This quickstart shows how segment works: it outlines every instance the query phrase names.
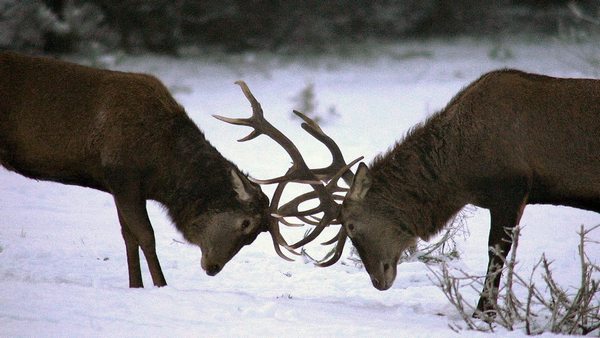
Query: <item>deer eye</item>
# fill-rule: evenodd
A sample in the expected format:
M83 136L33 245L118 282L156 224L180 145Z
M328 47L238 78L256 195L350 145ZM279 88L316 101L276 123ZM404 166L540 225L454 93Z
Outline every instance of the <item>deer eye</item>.
M348 225L347 223L347 227L346 225L348 231L350 232L354 231L355 227L353 223L349 223Z
M247 220L243 220L243 222L241 224L241 228L242 230L246 230L250 225L250 221L246 219Z

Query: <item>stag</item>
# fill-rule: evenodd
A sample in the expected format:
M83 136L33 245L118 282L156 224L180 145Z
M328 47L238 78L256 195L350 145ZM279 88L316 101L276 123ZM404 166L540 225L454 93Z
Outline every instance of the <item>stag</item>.
M361 162L342 206L339 221L343 224L338 235L341 242L348 236L358 252L375 288L385 290L391 287L396 275L396 269L401 253L419 239L427 240L436 234L468 203L490 210L491 219L487 276L475 314L491 311L496 300L504 258L511 248L510 230L517 225L527 204L546 204L563 205L600 212L600 81L591 79L564 79L526 73L514 70L501 70L488 73L459 92L445 108L414 128L388 152L376 157L369 167ZM338 246L335 258L321 265L332 265L340 256L343 245Z
M202 133L159 80L149 75L102 70L45 58L30 57L8 52L0 54L0 165L27 177L92 188L113 194L126 248L130 287L143 287L140 265L139 247L145 255L154 285L163 287L166 283L155 249L155 237L146 209L146 200L155 200L165 206L174 224L187 241L200 247L202 253L201 266L212 277L245 245L252 243L260 232L269 231L275 238L279 234L271 226L267 198L256 183L251 182L233 163L226 159L207 141Z

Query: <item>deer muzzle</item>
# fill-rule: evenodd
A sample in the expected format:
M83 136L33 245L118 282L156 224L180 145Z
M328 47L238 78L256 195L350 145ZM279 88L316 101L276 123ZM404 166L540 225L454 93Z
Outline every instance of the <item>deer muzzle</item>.
M205 258L207 257L203 255L201 259L201 266L203 270L205 270L206 274L210 276L214 276L220 272L222 270L223 266L222 264L215 263Z
M373 285L377 290L383 291L388 289L392 286L396 276L396 264L388 263L382 262L384 263L379 263L377 267L374 272L369 274Z

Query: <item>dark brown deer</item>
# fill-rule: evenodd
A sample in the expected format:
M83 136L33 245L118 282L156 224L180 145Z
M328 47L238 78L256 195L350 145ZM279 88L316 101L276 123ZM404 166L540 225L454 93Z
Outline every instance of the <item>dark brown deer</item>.
M531 74L513 70L501 70L486 74L465 88L442 110L411 130L405 138L386 153L377 157L369 167L361 163L342 207L339 219L343 225L340 231L336 257L322 265L332 265L339 257L347 234L360 255L375 288L382 290L390 288L396 276L396 267L401 253L420 239L427 240L441 230L464 205L471 204L490 210L491 218L488 273L478 308L481 312L491 310L496 299L503 259L511 247L510 229L517 225L527 204L546 204L563 205L600 212L600 80L584 79L563 79Z
M130 287L143 287L139 256L140 247L147 260L154 285L161 286L167 285L155 249L155 237L146 209L146 200L155 200L164 205L177 228L189 242L199 246L202 252L201 265L208 275L215 275L243 246L251 243L260 232L269 230L274 236L267 198L257 184L253 183L232 163L226 159L207 141L202 133L159 80L149 75L101 70L45 58L30 57L8 52L0 54L0 164L8 169L31 178L98 189L113 194L126 247Z

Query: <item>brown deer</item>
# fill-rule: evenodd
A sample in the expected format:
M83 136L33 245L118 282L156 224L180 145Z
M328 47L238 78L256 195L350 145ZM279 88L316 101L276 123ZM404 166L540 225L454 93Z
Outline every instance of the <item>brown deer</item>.
M445 108L411 130L405 138L386 153L376 157L369 167L361 162L337 219L344 225L340 229L335 257L320 265L327 266L339 259L347 235L361 257L375 289L384 290L390 288L396 276L396 267L402 252L420 239L427 240L441 230L467 203L491 210L491 225L488 244L490 248L487 279L477 307L479 311L491 311L496 300L504 258L511 248L510 230L517 225L527 204L546 204L563 205L600 212L600 80L586 79L561 79L510 70L489 72L462 90Z
M269 213L268 199L257 184L252 182L232 163L226 159L207 141L202 133L159 80L149 75L101 70L51 59L25 56L8 52L0 54L0 165L28 177L97 189L113 195L126 247L130 287L143 287L138 248L142 248L155 286L167 285L155 249L155 237L146 209L146 200L155 200L165 206L174 224L187 241L199 246L202 252L201 265L208 275L215 275L245 245L250 244L261 231L270 231L276 243L277 233Z

